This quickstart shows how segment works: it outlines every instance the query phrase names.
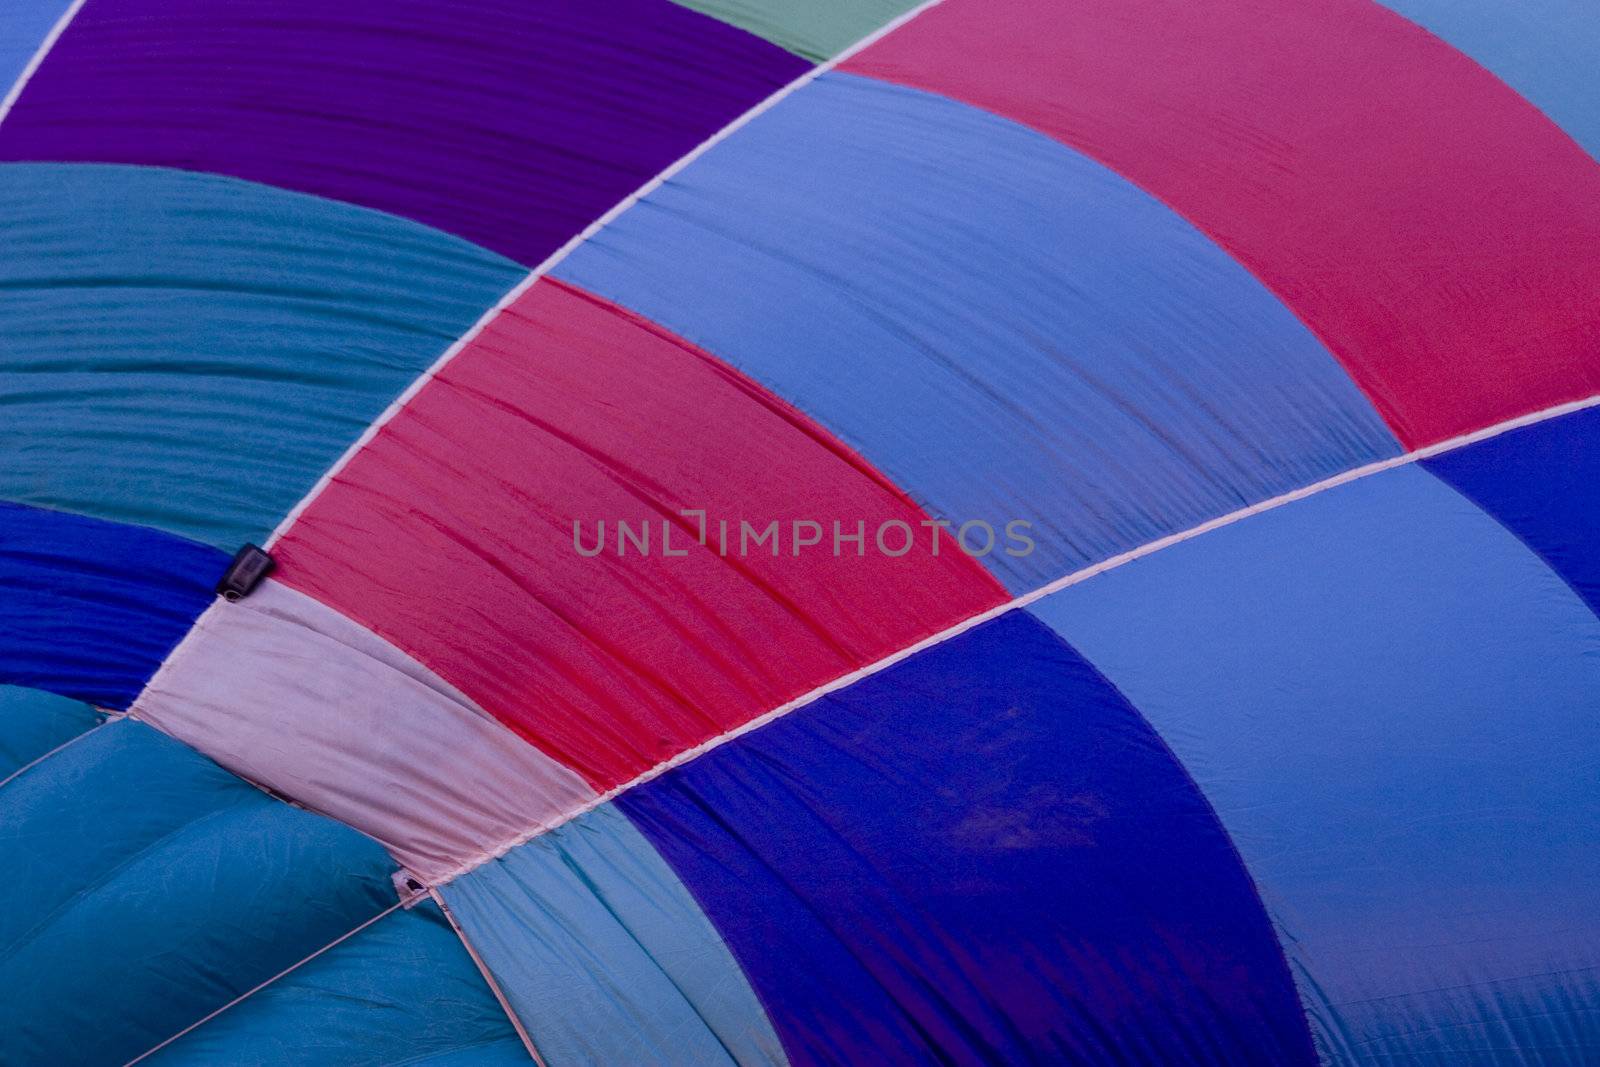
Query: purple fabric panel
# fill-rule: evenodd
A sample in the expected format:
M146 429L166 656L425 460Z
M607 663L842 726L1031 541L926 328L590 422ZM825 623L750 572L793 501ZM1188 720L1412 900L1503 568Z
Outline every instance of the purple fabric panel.
M432 0L278 0L269 5L241 0L92 0L58 42L0 131L0 159L141 163L221 173L372 207L427 223L531 265L717 129L806 69L808 63L752 35L664 0L462 0L444 5Z

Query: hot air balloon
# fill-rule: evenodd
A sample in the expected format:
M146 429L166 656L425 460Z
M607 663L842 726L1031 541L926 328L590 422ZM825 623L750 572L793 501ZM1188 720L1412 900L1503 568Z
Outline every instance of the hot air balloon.
M1578 0L379 0L5 0L0 29L0 1063L26 1065L746 1065L1013 1064L1475 1067L1600 1064L1600 8Z

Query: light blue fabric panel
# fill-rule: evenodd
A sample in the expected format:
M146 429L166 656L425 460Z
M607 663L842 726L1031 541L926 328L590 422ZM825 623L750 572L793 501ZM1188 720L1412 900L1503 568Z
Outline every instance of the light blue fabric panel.
M262 539L378 414L525 273L517 264L448 235L376 212L222 177L127 166L8 164L0 167L0 221L8 242L0 267L0 411L0 498L167 530L232 552L243 541Z
M0 910L0 1047L19 1064L113 1064L126 1062L393 903L392 862L378 844L335 822L276 801L185 746L133 721L108 723L37 764L0 788L0 868L6 872L5 908Z
M1426 28L1483 65L1545 113L1595 158L1600 159L1600 56L1600 9L1593 0L1378 0L1384 5Z
M151 1065L209 1067L381 1067L385 1065L440 1067L528 1067L530 1057L460 940L435 904L426 900L410 910L393 912L208 1022L144 1062Z
M745 371L825 424L937 515L956 521L1032 521L1035 552L1008 557L1004 537L984 562L1014 591L1029 590L1074 568L1400 449L1368 402L1319 342L1252 276L1175 213L1101 165L1021 125L933 94L832 73L787 99L699 159L559 265L556 275L640 312Z
M69 5L70 0L6 0L0 7L0 98L5 98L53 26Z
M18 686L0 685L0 779L7 778L21 768L100 723L103 716L92 706L47 692Z
M1033 609L1102 670L1164 736L1214 803L1281 929L1324 1054L1335 1063L1467 1067L1505 1063L1504 1048L1551 1050L1550 1064L1600 1063L1600 909L1600 713L1600 622L1565 581L1499 523L1421 468L1407 465L1241 521L1068 588Z
M550 1066L637 1064L691 1067L787 1063L768 1017L728 949L676 875L622 813L608 805L518 848L446 887L445 898Z

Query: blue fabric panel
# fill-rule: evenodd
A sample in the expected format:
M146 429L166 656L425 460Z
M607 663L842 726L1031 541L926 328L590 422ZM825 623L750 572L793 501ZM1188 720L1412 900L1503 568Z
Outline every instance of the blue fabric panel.
M5 779L23 767L101 722L102 715L89 705L42 691L0 684L0 780Z
M1379 0L1385 6L1413 20L1479 62L1540 109L1592 155L1600 160L1600 110L1594 106L1600 91L1600 11L1591 0Z
M616 802L672 864L727 940L763 1000L794 1063L1111 1063L1137 1065L1309 1064L1312 1046L1287 968L1256 894L1210 808L1164 746L1127 702L1072 650L1028 614L1014 611L858 682L623 794Z
M1336 1062L1464 1067L1505 1063L1508 1048L1541 1049L1558 1064L1600 1063L1600 1017L1593 1012L1600 968L1600 714L1600 621L1542 561L1484 512L1419 467L1407 465L1227 526L1069 588L1035 605L1035 610L1107 674L1169 742L1213 802L1282 930L1325 1056Z
M1400 449L1368 402L1319 342L1245 270L1165 206L1088 158L1018 124L935 95L832 73L789 98L728 139L583 246L555 270L558 276L640 312L747 372L827 425L935 513L956 522L1030 520L1038 548L1025 556L1005 555L1006 538L984 560L1013 591L1027 590L1093 561Z
M650 1064L656 1067L779 1064L787 1062L769 1020L723 942L672 870L622 814L609 804L519 848L446 887L445 896L467 936L484 959L549 1067L584 1064Z
M0 502L0 682L55 691L102 707L125 708L208 604L230 558L215 549L152 529Z
M95 165L9 164L0 167L0 215L8 242L0 266L0 426L0 498L160 528L233 551L244 541L260 541L391 401L524 275L523 267L456 238L377 212L231 179L152 168Z
M70 4L70 0L7 0L0 8L0 98L5 98L55 23Z
M24 772L0 790L0 868L6 872L5 906L0 915L0 1060L43 1064L109 1064L126 1062L393 903L392 862L376 843L339 824L274 800L183 745L135 721L108 723Z
M531 1058L460 941L434 903L428 900L407 911L394 912L241 1002L145 1061L151 1065L194 1065L198 1067L376 1067L401 1064L434 1067L527 1067Z
M1592 408L1507 433L1424 461L1423 465L1494 516L1567 580L1582 599L1600 615L1600 408Z

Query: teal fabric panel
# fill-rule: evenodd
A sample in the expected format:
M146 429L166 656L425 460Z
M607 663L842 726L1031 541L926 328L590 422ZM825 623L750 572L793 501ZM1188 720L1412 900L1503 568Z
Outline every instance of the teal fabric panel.
M530 1057L463 945L435 904L427 900L408 911L395 911L289 973L146 1060L147 1065L210 1067L376 1067L403 1064L416 1067L528 1067Z
M233 551L241 542L263 538L385 406L523 276L522 267L456 238L380 213L227 178L125 166L10 164L0 167L0 216L8 244L0 268L0 418L0 498L154 527Z
M791 0L674 0L680 4L749 31L797 54L817 62L830 59L916 6L919 0L806 0L805 4Z
M5 98L55 23L70 4L70 0L6 0L0 7L0 98Z
M18 686L0 685L0 779L5 779L23 767L66 742L97 725L102 719L101 714L89 705L47 692Z
M391 860L376 843L340 824L275 800L189 748L135 721L108 723L35 765L0 788L0 869L5 870L5 907L0 913L0 1060L31 1064L120 1064L138 1055L392 904Z
M586 1064L642 1064L705 1067L786 1063L784 1053L770 1021L724 942L679 879L650 844L618 810L608 804L518 848L449 885L443 892L465 933L482 956L550 1067Z
M1371 476L1213 531L1067 588L1032 609L1101 669L1161 733L1211 800L1279 925L1326 1062L1418 1067L1482 1067L1529 1060L1504 1055L1509 1048L1551 1052L1541 1063L1600 1063L1600 1018L1591 1010L1600 986L1600 790L1600 621L1557 573L1490 515L1417 465Z
M1385 6L1419 24L1474 59L1539 108L1593 156L1600 160L1600 8L1594 0L1379 0Z

